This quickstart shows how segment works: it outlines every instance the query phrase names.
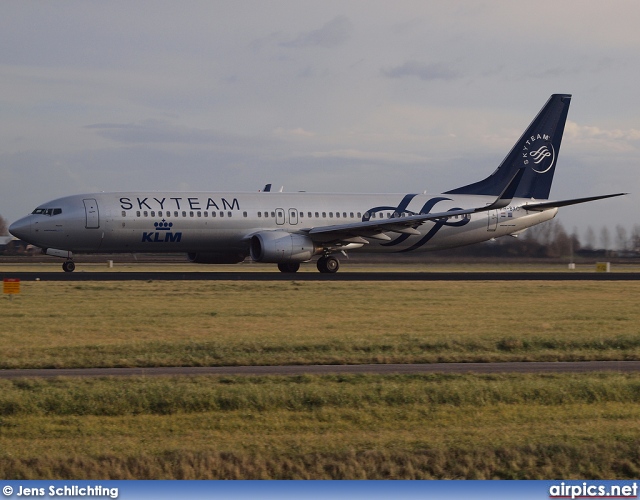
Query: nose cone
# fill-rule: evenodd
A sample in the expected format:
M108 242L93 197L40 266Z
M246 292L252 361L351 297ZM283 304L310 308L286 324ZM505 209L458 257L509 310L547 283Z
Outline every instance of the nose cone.
M31 234L31 222L30 217L23 217L9 226L9 232L15 237L24 241L29 241Z

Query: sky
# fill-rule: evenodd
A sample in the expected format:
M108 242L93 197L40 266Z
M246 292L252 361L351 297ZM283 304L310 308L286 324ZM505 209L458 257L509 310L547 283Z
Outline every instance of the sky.
M629 230L640 221L640 29L640 3L635 0L442 1L380 0L181 1L5 0L0 6L0 215L12 222L47 201L66 195L104 191L258 191L268 182L287 191L346 192L439 193L484 178L495 169L552 93L570 93L573 97L551 194L554 200L628 191L631 195L561 209L557 218L569 232L620 224Z

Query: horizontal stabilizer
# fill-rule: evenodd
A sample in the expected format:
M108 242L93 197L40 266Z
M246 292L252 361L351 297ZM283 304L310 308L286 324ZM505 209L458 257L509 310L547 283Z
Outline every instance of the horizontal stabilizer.
M528 211L542 211L553 208L557 208L567 206L603 199L626 195L629 193L615 193L617 194L612 194L565 200L555 201L527 203L521 207Z

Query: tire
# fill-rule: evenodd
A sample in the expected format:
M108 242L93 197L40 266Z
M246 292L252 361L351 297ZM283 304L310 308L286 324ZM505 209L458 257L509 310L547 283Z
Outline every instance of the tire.
M73 272L75 269L75 263L72 261L67 261L62 264L62 267L65 272Z
M329 256L325 256L320 258L317 262L317 266L318 270L322 273L328 274L332 274L337 272L339 268L339 261L335 257Z
M332 274L337 272L340 266L338 259L334 257L331 256L326 258L326 261L324 265L326 269L326 272Z
M288 273L294 273L298 271L300 267L300 263L279 263L277 268L281 271L279 272Z

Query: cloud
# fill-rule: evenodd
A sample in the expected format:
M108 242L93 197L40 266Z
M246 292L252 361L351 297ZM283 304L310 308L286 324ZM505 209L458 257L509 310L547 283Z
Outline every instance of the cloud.
M424 81L439 80L453 80L461 77L460 73L443 63L432 63L428 64L413 60L407 62L402 65L387 69L383 69L381 73L390 78L416 77Z
M289 41L280 43L280 46L290 48L297 48L318 46L319 47L330 48L342 45L350 38L353 30L353 26L349 19L343 16L339 16L326 23L319 29L301 33L295 38Z
M209 144L217 137L212 132L204 130L192 128L175 126L163 121L157 120L145 120L139 123L117 124L119 123L101 123L88 125L83 128L95 130L102 137L121 143L131 144L152 143Z
M353 149L342 149L329 151L311 153L310 157L319 158L333 158L353 160L397 164L425 164L429 159L421 155L406 153L382 152L364 151Z
M287 129L279 127L274 130L274 134L279 137L293 137L298 138L300 137L305 138L309 138L314 137L318 134L304 129L300 127L293 129Z
M533 78L546 80L550 78L576 77L583 74L597 74L601 73L605 74L611 71L617 64L612 58L606 56L597 58L588 58L580 57L576 63L569 65L565 63L559 64L553 66L537 68L533 71L526 72L524 75L525 78Z
M589 147L593 147L605 151L628 151L637 150L640 140L640 130L636 129L606 129L595 126L580 125L572 121L568 120L565 127L565 139L571 140L575 143Z

